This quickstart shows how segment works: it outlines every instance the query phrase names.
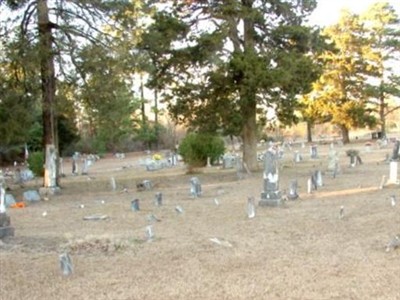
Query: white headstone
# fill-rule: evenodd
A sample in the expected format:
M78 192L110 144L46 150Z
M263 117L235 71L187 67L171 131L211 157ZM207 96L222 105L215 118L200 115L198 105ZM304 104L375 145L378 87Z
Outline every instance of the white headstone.
M391 161L390 164L390 168L388 184L399 184L398 177L397 178L398 168L398 162L396 161Z

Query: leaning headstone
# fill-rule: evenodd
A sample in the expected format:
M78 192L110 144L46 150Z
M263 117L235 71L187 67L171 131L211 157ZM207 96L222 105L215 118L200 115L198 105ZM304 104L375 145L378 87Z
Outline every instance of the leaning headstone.
M140 210L139 203L139 199L135 199L131 201L131 210L134 211L138 211Z
M312 159L317 159L318 157L318 149L317 145L314 145L310 146L310 155Z
M162 206L162 194L161 192L157 192L155 195L155 205L158 206Z
M28 190L23 193L23 200L29 202L36 202L41 200L41 196L39 195L38 191L34 190Z
M180 206L179 205L175 207L175 211L179 214L182 214L184 211L184 209Z
M248 218L254 218L256 213L255 210L255 202L254 197L248 197L247 206L247 212Z
M381 179L381 180L380 184L379 189L383 189L384 186L386 182L386 175L383 175Z
M190 189L190 193L192 197L196 198L201 196L202 192L201 185L199 179L196 177L192 177L190 180L190 185L191 183Z
M263 191L261 194L261 199L259 202L259 206L276 206L281 205L282 201L281 193L279 189L279 176L278 163L278 159L276 155L273 151L269 150L265 152L264 158L263 187Z
M69 254L65 252L59 256L59 259L61 271L64 276L68 276L72 274L73 272L73 266L71 258Z
M288 195L287 196L289 200L294 200L298 198L299 196L297 191L298 187L298 183L297 180L291 180L290 182Z

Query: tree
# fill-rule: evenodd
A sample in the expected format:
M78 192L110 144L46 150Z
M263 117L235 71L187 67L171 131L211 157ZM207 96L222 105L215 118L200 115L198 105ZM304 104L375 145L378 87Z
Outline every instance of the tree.
M395 110L400 108L400 106L389 107L388 102L391 97L400 97L400 76L396 75L393 66L398 65L400 58L399 54L400 50L400 20L394 9L387 3L377 3L369 7L371 8L361 15L361 19L364 25L366 32L366 36L372 49L370 55L366 58L374 70L369 81L367 82L368 94L371 103L378 113L380 122L380 129L383 137L386 137L386 116Z
M246 0L232 1L175 1L175 5L162 12L165 18L160 21L176 18L183 26L178 27L184 38L166 42L169 46L163 56L165 60L162 66L166 70L162 83L165 87L164 98L171 114L178 122L186 124L200 132L213 132L220 131L241 136L243 141L243 158L251 171L258 168L256 153L257 139L257 116L262 116L268 109L273 109L279 118L288 122L292 120L297 95L306 91L315 77L312 60L307 54L312 46L309 29L300 25L302 21L315 7L316 1L262 1ZM159 21L160 37L165 30Z
M338 23L325 29L323 34L330 38L336 49L324 51L320 56L325 66L323 72L319 79L314 83L313 90L308 97L319 104L313 106L318 108L325 119L338 126L341 131L343 142L348 144L349 140L349 130L354 127L358 127L367 125L374 126L375 119L371 114L371 109L367 107L367 98L365 86L366 78L374 71L364 58L372 52L365 35L364 29L360 21L358 16L347 11L343 11L340 19Z
M14 19L8 19L4 30L10 34L14 28L20 27L22 38L31 44L37 46L37 56L40 66L42 97L43 137L43 142L45 150L45 163L44 188L58 188L58 140L55 128L57 127L56 114L56 85L55 62L57 62L59 72L67 78L66 71L73 66L75 52L79 47L79 40L82 45L84 40L99 42L96 38L100 33L105 36L105 32L100 29L105 29L105 24L109 23L116 24L116 19L108 18L111 14L116 15L119 10L132 5L126 1L87 1L66 2L62 1L50 2L50 8L46 0L28 1L16 1L9 0L0 2L0 7L3 11L6 6L18 13L12 15ZM21 53L25 50L20 48Z

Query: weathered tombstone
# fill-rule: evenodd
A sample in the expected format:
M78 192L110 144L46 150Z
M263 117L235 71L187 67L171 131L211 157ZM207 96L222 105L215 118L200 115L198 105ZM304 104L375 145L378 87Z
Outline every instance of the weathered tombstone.
M312 184L312 180L313 179L309 178L307 180L307 193L310 194L311 194L313 189Z
M15 204L16 202L16 201L13 195L11 194L6 194L5 197L5 204L6 208L7 208Z
M372 143L368 142L366 143L365 144L365 152L370 153L371 151L371 144Z
M397 203L396 196L395 195L391 195L390 198L391 202L391 206L394 207L396 206L396 201Z
M116 189L116 182L114 177L111 177L110 180L111 187L112 191L115 191Z
M146 226L146 237L147 241L152 241L154 237L153 227L151 225L147 225L149 226Z
M15 184L21 184L23 181L21 175L21 171L18 167L17 169L15 169L13 176L14 185Z
M0 239L4 237L11 236L15 235L14 234L14 229L11 225L10 218L6 213L6 209L5 198L6 195L5 190L2 186L0 189Z
M182 214L184 211L184 209L180 206L179 205L175 207L175 211L179 214Z
M316 170L318 171L315 171L314 175L316 183L317 188L318 187L322 187L323 186L323 182L322 173L320 170Z
M383 189L384 186L386 182L386 175L383 175L381 181L379 188L379 189Z
M155 205L158 206L162 206L162 194L161 192L157 192L155 195Z
M23 200L29 202L37 202L41 200L41 197L37 190L28 190L23 193Z
M391 249L394 250L400 247L400 235L395 236L387 245L386 248L386 252L389 252Z
M87 175L88 173L88 167L89 167L87 158L85 158L87 157L83 158L82 163L82 170L81 174L83 175Z
M317 145L314 145L310 146L310 155L312 159L317 159L318 157L318 147Z
M278 161L276 155L273 151L269 150L265 152L264 158L263 187L263 191L261 194L261 199L259 202L259 206L276 206L280 205L282 200L281 193L279 189L279 178Z
M139 199L135 199L131 201L131 210L134 211L138 211L140 210L139 203Z
M290 182L288 195L287 196L289 200L294 200L298 198L299 196L297 191L298 187L298 183L297 180L291 180Z
M148 191L152 189L153 186L151 181L149 180L143 180L142 184L143 188L143 189Z
M229 169L234 167L236 160L236 156L229 154L225 154L223 157L223 168L225 169Z
M65 252L59 256L59 259L61 271L64 276L68 276L72 274L73 272L73 266L71 258L69 254Z
M350 149L346 151L346 154L349 158L350 156L350 166L352 167L356 167L354 166L362 164L362 161L358 150Z
M339 212L339 219L343 219L344 217L344 206L341 206Z
M192 177L190 180L191 187L190 188L190 193L192 197L196 198L201 196L202 192L201 185L199 179L196 177Z
M24 169L20 171L21 180L24 182L26 182L33 179L34 177L34 172L33 174L32 170L28 169Z
M210 167L211 167L211 158L209 157L207 157L207 165L205 166Z
M77 175L79 172L78 161L80 156L79 152L75 152L72 157L72 173L73 175Z
M248 197L247 206L247 212L248 218L254 218L256 213L255 210L255 201L254 197Z
M393 161L397 161L399 158L400 142L399 140L396 140L394 143L392 155L391 160Z
M387 184L399 184L398 175L398 162L396 161L391 161L390 164L389 180L388 180Z
M298 163L302 161L302 157L299 151L297 149L294 153L294 156L293 161L296 163Z
M214 204L217 206L221 205L220 204L219 200L216 198L214 198Z
M334 149L330 149L329 153L328 154L328 173L329 171L334 179L336 176L339 171L339 161L338 152Z

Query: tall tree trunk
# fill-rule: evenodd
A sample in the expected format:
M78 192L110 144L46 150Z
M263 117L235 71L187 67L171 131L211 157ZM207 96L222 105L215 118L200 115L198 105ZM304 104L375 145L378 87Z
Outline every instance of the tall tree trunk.
M242 116L244 121L242 130L243 146L243 161L252 172L258 169L257 156L257 135L256 112L256 90L251 87L247 82L243 82L243 78L252 77L247 73L253 71L246 68L242 69L243 75L240 94ZM244 56L250 55L254 55L255 49L254 41L255 33L253 16L248 16L243 19L244 47ZM254 0L242 0L243 6L251 11Z
M379 107L379 112L381 127L381 138L386 138L386 114L385 116L386 108L385 98L382 90L380 93L380 97L379 102L380 100ZM381 84L382 87L383 83L383 81Z
M243 116L245 120L244 119L244 124L242 132L243 146L243 161L251 171L255 171L258 169L257 156L257 139L256 110L255 101L254 105L250 105L245 108Z
M310 121L308 121L306 122L307 126L307 142L311 143L312 141L312 131L313 123Z
M342 136L342 140L344 144L346 144L350 143L349 133L349 129L345 126L343 125L339 125L341 132Z
M55 108L55 81L54 56L52 46L52 24L49 20L49 12L46 0L38 0L37 5L40 52L42 100L43 136L43 141L45 152L44 188L53 188L57 187L57 173L58 149L56 137Z

